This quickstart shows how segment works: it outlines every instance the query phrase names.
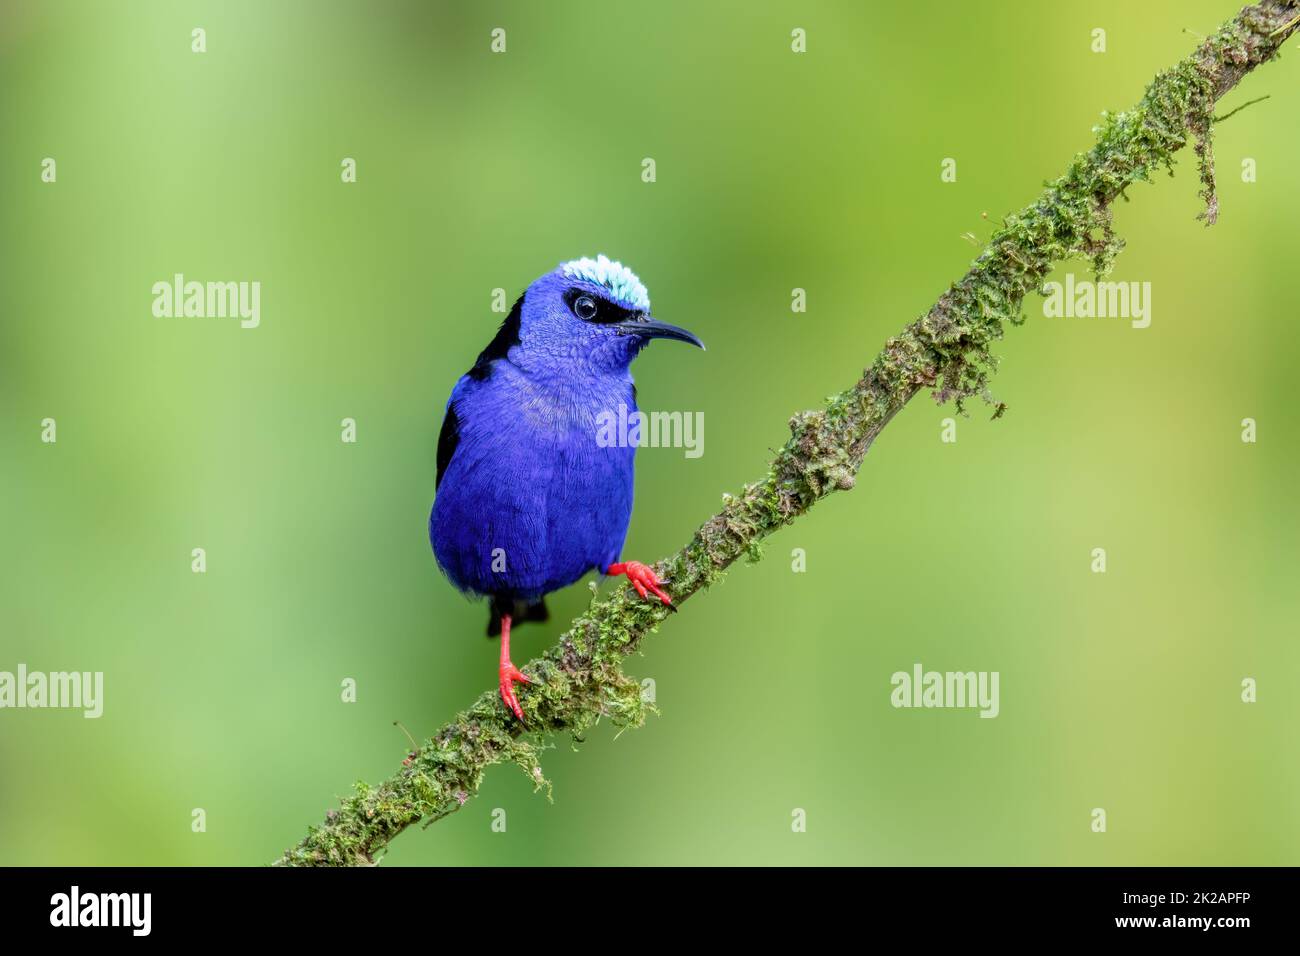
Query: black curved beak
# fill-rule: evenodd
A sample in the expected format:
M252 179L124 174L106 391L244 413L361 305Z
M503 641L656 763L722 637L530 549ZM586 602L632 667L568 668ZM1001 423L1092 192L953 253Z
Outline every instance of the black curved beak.
M625 334L636 334L649 339L658 338L673 339L691 344L705 351L705 345L695 334L681 327L657 321L647 314L642 313L637 316L612 325Z

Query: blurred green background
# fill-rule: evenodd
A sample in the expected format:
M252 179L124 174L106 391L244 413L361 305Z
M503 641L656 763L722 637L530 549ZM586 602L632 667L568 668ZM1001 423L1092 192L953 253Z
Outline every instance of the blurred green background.
M0 522L0 670L104 670L106 712L0 710L0 864L264 864L298 839L354 781L392 773L407 748L395 718L423 737L495 681L496 647L481 636L486 610L459 597L437 572L427 540L437 433L447 393L501 321L489 305L565 259L603 252L630 264L649 286L657 315L699 332L710 351L654 347L635 366L643 408L704 411L705 455L644 449L627 556L650 561L678 547L729 491L760 476L792 413L851 383L883 343L964 271L988 222L1027 203L1090 139L1100 111L1133 105L1147 82L1237 9L1228 2L954 3L923 15L907 4L9 2L0 7ZM1152 282L1152 322L1043 318L1040 299L1006 340L996 390L1011 410L996 424L978 407L945 445L939 423L954 412L917 399L876 443L854 492L827 500L648 641L628 671L655 680L661 714L640 731L558 740L545 761L554 804L513 767L497 767L462 813L396 840L385 864L1280 864L1298 861L1296 471L1300 463L1293 381L1300 345L1295 286L1300 55L1291 50L1224 100L1224 109L1273 93L1217 130L1223 219L1203 229L1190 150L1175 177L1135 188L1116 216L1128 246L1113 278ZM889 675L919 661L928 669L1000 671L1002 714L891 708ZM174 275L262 283L260 329L221 319L154 319L151 285ZM552 624L517 631L515 660L538 654L589 598L581 584L551 598ZM1108 573L1090 573L1092 548L1108 549ZM1240 702L1242 678L1258 680L1258 703ZM940 183L942 158L958 160L958 182ZM492 28L507 29L507 53L489 52ZM43 418L57 419L57 445L39 441ZM358 443L340 442L342 418L357 419ZM1258 420L1258 443L1240 441L1242 418ZM340 182L342 158L357 159L358 182ZM206 548L208 573L191 573L192 548ZM807 54L790 52L792 28L807 30ZM791 313L792 288L807 289L808 312ZM1091 832L1092 808L1107 809L1108 833ZM1257 160L1258 182L1241 182L1242 158ZM191 53L192 28L206 29L207 53ZM43 158L57 159L57 183L40 181ZM641 182L642 158L657 160L657 182ZM1091 52L1094 27L1107 30L1107 52ZM339 700L347 677L358 681L357 703ZM206 810L207 832L191 832L192 809ZM791 549L806 551L807 572L792 573Z

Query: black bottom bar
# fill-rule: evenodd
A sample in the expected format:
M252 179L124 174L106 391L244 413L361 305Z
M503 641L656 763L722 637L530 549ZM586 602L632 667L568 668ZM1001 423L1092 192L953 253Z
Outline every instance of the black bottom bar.
M1256 931L1276 933L1289 927L1297 881L1294 869L1022 869L626 870L618 873L578 870L399 869L379 867L370 870L298 871L268 869L32 869L0 871L0 918L8 938L50 934L214 943L258 939L335 944L347 938L381 938L390 933L438 938L445 930L469 931L481 926L485 941L559 933L556 944L570 943L603 926L635 932L653 924L656 932L724 926L732 943L778 929L803 932L852 929L867 941L888 930L919 934L917 941L961 937L983 940L1106 935L1151 940L1211 939L1228 943Z

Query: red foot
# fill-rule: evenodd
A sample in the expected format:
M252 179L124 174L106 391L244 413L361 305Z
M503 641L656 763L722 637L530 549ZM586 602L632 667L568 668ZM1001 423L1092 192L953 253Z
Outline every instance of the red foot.
M499 686L501 698L509 710L511 710L520 721L524 719L522 710L514 693L513 684L517 682L530 685L531 681L510 661L509 643L511 615L502 615L501 652L499 671Z
M532 683L523 673L507 660L499 668L500 694L503 701L519 720L523 720L523 714L513 689L513 682L519 682L525 684Z
M607 570L607 574L614 575L625 575L642 598L646 598L649 592L653 592L663 604L673 610L671 597L660 588L661 583L650 567L639 562L631 561L611 564Z

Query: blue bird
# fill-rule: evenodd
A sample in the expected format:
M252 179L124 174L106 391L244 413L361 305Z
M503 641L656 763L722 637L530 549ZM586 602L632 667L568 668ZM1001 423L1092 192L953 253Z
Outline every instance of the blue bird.
M638 561L619 562L632 511L635 443L611 444L598 421L625 406L630 417L636 410L636 392L629 365L653 338L675 339L705 348L692 332L652 319L647 289L629 268L603 256L573 260L538 278L527 288L472 368L458 380L448 400L438 442L436 492L428 529L437 564L459 591L490 599L489 636L501 635L499 686L503 703L522 721L513 684L531 682L510 660L509 642L511 622L546 621L545 594L576 582L593 568L607 575L625 575L643 599L651 593L671 608L671 599L651 569Z

